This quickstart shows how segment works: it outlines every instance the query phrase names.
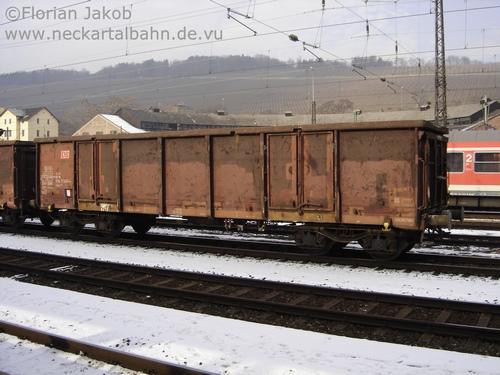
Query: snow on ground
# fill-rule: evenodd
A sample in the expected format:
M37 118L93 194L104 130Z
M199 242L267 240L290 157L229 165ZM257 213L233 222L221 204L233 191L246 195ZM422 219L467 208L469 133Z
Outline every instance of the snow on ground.
M129 375L137 374L137 372L128 370L121 367L90 359L87 357L64 352L44 346L29 342L10 335L0 334L0 374L2 370L10 375L23 375L32 374L43 375L66 374L77 374L93 375L112 374Z
M453 229L449 232L451 232L451 234L460 235L465 235L486 236L495 236L499 237L500 235L500 231L496 230L488 229L484 229L480 230L476 229Z
M101 260L187 271L304 284L338 288L420 296L478 302L500 304L500 281L485 277L449 275L434 275L428 272L407 272L395 270L379 270L367 268L352 268L348 266L335 265L305 264L298 262L281 262L273 260L245 258L164 250L160 249L96 244L8 234L0 234L0 242L4 247L67 256Z
M368 374L372 375L447 374L497 375L500 367L500 358L490 357L355 339L235 320L139 304L19 282L5 278L0 278L0 319L88 342L222 374ZM15 355L5 349L5 345L13 346L10 339L8 344L0 343L0 361L3 370L13 374L39 374L44 367L42 355L24 356L15 361L11 359ZM61 373L70 368L61 363L61 369L52 373ZM46 358L49 365L52 355Z
M277 242L294 244L293 240L284 235L273 235L260 233L228 232L219 230L197 229L176 228L154 227L147 233L155 234L176 236L189 237L214 238L218 239L222 238L226 240L238 240L264 242ZM125 232L134 232L130 227L126 227Z
M498 248L489 248L473 246L452 246L440 245L429 247L416 247L410 252L414 253L436 255L459 256L465 256L487 258L496 259L500 259L500 243Z

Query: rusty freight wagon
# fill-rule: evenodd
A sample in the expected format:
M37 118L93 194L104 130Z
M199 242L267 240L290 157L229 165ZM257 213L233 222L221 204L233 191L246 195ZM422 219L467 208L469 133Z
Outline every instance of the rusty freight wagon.
M177 216L213 224L257 222L263 229L268 222L302 223L296 226L296 240L299 245L312 251L330 250L356 240L373 256L391 258L411 249L427 226L449 222L449 215L445 210L447 198L446 175L446 138L443 131L422 121L395 122L359 123L330 125L209 130L51 140L38 142L38 202L40 207L78 231L87 222L94 222L98 229L113 235L119 234L125 225L131 225L139 233L147 232L157 216Z
M21 225L27 217L32 217L35 212L34 206L35 198L35 146L33 142L10 141L0 142L0 210L3 222L13 226Z

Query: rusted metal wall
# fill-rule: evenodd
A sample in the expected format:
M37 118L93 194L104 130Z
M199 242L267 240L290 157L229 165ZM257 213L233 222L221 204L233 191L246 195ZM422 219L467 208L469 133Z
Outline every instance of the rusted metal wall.
M15 199L14 172L14 145L0 145L0 206L6 205L9 208L15 208L16 206L14 199Z
M209 171L210 163L209 142L207 137L192 137L188 138L171 138L165 139L164 145L165 149L165 167L164 167L166 195L166 213L169 215L177 215L201 217L206 217L211 215L210 201L210 176Z
M74 208L74 146L72 142L62 142L60 143L43 143L39 144L39 152L38 156L39 160L39 201L42 208L46 208L50 205L55 205L56 208Z
M334 152L334 136L333 132L315 132L313 133L303 133L301 146L302 150L302 162L301 207L303 210L306 221L335 222L335 203Z
M425 171L425 183L428 188L425 195L425 205L430 208L443 209L447 204L447 187L446 152L447 146L442 136L431 134L426 134L422 139L424 149Z
M406 123L397 128L397 124L380 124L375 131L370 123L340 128L328 125L295 129L247 129L235 132L209 131L174 134L130 136L95 140L78 138L77 170L80 210L117 211L132 213L263 220L382 225L388 218L396 228L419 229L417 206L425 206L424 192L430 180L428 166L421 161L424 155L435 155L434 160L439 163L439 155L444 155L443 146L435 147L435 152L422 142L427 138L418 136L424 133L436 136L437 131L422 129L422 123ZM42 179L42 202L61 208L71 208L72 180L72 141L53 144L41 144L40 167ZM440 184L436 189L435 200L442 201L443 190ZM434 168L438 174L441 167Z
M298 179L297 156L298 134L274 134L268 136L268 169L269 211L270 217L278 219L286 219L287 210L292 217L297 217L296 212L299 206L298 197Z
M109 142L97 142L98 162L97 170L98 172L98 178L97 199L103 202L108 202L116 204L118 197L118 141L111 141Z
M21 201L28 202L36 198L36 152L33 144L27 145L23 144L14 146L15 148L15 162L16 170L15 168L16 188L16 194L19 205Z
M268 135L268 162L269 216L270 220L283 220L321 222L332 222L336 220L335 214L334 155L334 132L305 132L298 134L274 134Z
M78 201L85 201L94 202L96 196L94 174L94 146L93 142L84 142L80 143L77 143L77 163L78 185Z
M102 141L77 142L77 148L78 152L77 157L78 195L77 199L79 209L85 211L110 211L114 212L119 211L119 142L116 140Z
M387 218L391 219L393 226L401 228L413 228L417 225L416 221L417 199L416 191L418 187L416 174L417 151L415 139L416 133L414 129L402 130L345 131L340 133L340 181L342 222L352 224L371 224L382 225Z
M214 217L224 218L264 219L264 137L256 133L256 135L242 135L218 137L214 137L212 141L213 159L213 187Z
M124 212L135 213L162 214L162 177L161 165L162 161L161 148L161 143L156 139L151 139L147 140L121 140L122 189L122 203Z

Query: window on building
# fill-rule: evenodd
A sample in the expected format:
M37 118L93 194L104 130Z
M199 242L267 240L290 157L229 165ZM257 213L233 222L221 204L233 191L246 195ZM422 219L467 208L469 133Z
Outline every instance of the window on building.
M47 134L47 135L45 136L50 137L50 132L48 129Z
M50 124L50 119L47 119L47 124Z
M464 170L464 157L462 152L453 152L447 154L447 162L448 172L455 173L462 173Z
M38 117L37 120L37 124L41 123L40 122Z
M36 132L38 138L40 135L40 131L38 130Z
M25 130L21 130L21 134L23 138L25 135Z
M491 152L487 153L475 153L475 159L474 168L475 172L497 173L500 172L500 153Z
M12 123L12 119L10 117L9 122L10 125Z
M114 130L109 133L111 134L117 134L117 131Z
M7 123L7 119L4 119L4 125L8 124Z

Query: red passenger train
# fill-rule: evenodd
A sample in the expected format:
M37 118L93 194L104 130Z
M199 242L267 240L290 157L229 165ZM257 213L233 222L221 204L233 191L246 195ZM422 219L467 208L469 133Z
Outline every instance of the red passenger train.
M500 131L455 131L450 133L448 147L448 171L449 203L450 207L463 207L468 211L500 211Z

